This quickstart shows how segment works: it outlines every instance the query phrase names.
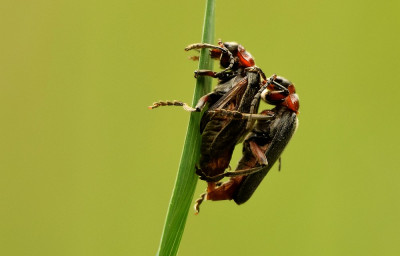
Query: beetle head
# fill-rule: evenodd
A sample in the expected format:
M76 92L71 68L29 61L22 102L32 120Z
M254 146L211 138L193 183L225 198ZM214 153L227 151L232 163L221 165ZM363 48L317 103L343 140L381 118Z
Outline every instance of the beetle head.
M224 46L234 55L232 56L237 56L239 60L239 65L243 67L251 67L255 65L255 62L253 56L248 52L246 50L243 46L235 42L223 42Z
M278 76L272 76L270 80L266 90L264 90L261 96L266 102L272 105L282 105L297 113L299 109L299 99L296 93L295 86L288 80L282 77Z
M223 44L225 48L226 48L234 55L236 55L238 51L239 44L236 42L224 42Z

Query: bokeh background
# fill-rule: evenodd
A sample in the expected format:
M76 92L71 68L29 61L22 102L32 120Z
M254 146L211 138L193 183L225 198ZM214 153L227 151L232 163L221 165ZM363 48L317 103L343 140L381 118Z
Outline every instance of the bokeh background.
M201 1L38 1L1 1L0 10L0 255L154 255L157 249L179 161L189 115L179 108L148 110L147 106L156 100L175 99L191 102L194 85L193 72L197 66L182 49L188 44L200 41L205 2ZM399 123L398 106L400 71L400 2L396 0L280 1L217 1L216 37L228 41L238 41L256 57L256 63L269 75L276 73L286 77L295 83L301 102L299 128L283 155L282 171L278 173L276 165L248 203L238 206L231 202L205 202L198 217L190 212L179 255L400 255ZM233 168L242 153L239 145L232 161ZM199 181L195 197L204 191L206 185Z

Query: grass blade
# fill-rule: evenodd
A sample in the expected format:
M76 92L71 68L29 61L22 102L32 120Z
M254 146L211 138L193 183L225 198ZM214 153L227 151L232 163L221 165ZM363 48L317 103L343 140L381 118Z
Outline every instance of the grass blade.
M188 213L191 208L192 201L198 178L195 174L195 164L199 161L201 137L199 131L200 113L191 113L183 150L175 184L171 198L165 223L157 255L163 256L166 255L175 255L177 254L187 219ZM214 39L215 25L215 0L207 0L203 27L202 42L209 43L213 43ZM211 91L211 77L199 77L196 82L192 105L197 103L198 99L203 95ZM199 69L213 69L213 63L209 56L207 49L202 49L199 62Z

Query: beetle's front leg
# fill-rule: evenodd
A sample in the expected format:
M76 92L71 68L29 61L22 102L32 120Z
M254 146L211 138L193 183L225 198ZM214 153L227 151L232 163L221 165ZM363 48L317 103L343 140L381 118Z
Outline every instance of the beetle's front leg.
M211 70L195 70L194 73L195 74L194 77L196 78L200 76L208 76L213 78L217 78L221 80L227 80L227 79L235 77L237 74L237 72L233 72L230 70L224 71L226 70L219 72L215 72Z
M224 53L228 54L229 58L229 65L223 71L219 72L214 72L210 70L199 70L195 71L195 77L199 76L200 75L207 75L215 78L219 78L219 77L224 75L225 72L229 72L232 68L235 62L235 58L234 58L232 53L226 48L222 42L223 41L219 41L218 46L206 43L200 43L192 44L186 47L184 51L190 51L188 50L196 49L211 48L212 50L210 51L212 59L213 58L217 58L221 57L221 54ZM204 73L205 74L200 74L200 73Z
M267 79L265 74L262 70L262 69L257 66L253 66L245 68L246 73L247 72L251 72L258 73L263 79L265 82Z

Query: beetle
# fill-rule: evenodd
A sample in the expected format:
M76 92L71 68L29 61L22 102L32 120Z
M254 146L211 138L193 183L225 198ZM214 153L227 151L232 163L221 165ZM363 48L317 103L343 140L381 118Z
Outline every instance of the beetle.
M208 48L212 49L210 52L212 58L219 58L221 67L226 69L220 72L214 72L210 70L199 70L195 72L195 75L209 76L220 79L214 91L200 98L195 108L191 108L188 104L178 101L173 101L155 102L150 108L152 109L161 106L170 106L168 105L180 106L189 111L200 111L208 104L208 110L202 115L200 126L200 132L202 136L200 159L196 173L203 179L207 181L214 181L209 179L223 173L227 167L228 169L235 145L241 140L250 129L246 127L246 120L240 120L231 118L227 116L219 117L214 116L213 111L218 110L234 110L243 113L256 113L259 104L253 100L262 85L260 82L260 76L265 79L265 75L262 70L255 66L255 62L251 54L246 51L243 46L235 42L223 43L219 41L218 46L207 44L192 44L185 48L185 50Z
M220 72L216 72L209 70L199 70L195 72L195 76L210 76L218 79L218 83L214 91L200 98L195 108L191 108L188 104L178 101L173 101L155 102L150 108L152 109L161 106L183 106L184 109L190 111L200 111L207 105L209 106L207 111L205 111L201 119L200 130L202 137L200 153L200 160L196 169L196 173L204 180L208 183L208 191L214 190L216 182L225 177L224 171L228 168L236 144L240 142L251 129L250 121L243 119L234 118L228 115L220 115L219 112L224 111L235 111L242 114L250 114L250 118L256 115L259 103L259 97L264 88L269 85L262 70L255 66L255 62L250 53L245 50L244 47L236 43L223 43L220 41L218 46L206 44L194 44L187 47L186 50L205 48L213 48L210 52L212 58L220 58L220 66L226 69ZM260 118L268 119L268 116L264 115ZM265 80L260 83L260 77Z
M298 122L299 99L294 86L290 81L282 77L274 76L267 85L261 96L263 100L276 107L271 110L264 110L258 115L273 116L264 120L254 117L258 122L247 136L243 144L243 155L235 171L231 172L225 172L219 176L230 177L229 181L223 182L210 182L206 193L202 194L196 201L194 208L197 214L199 211L199 207L203 200L233 200L239 205L245 203L253 194L263 179L280 156L297 128ZM240 118L245 119L249 117L249 114L233 113L234 118Z
M195 70L195 77L202 76L208 76L219 79L214 91L201 97L194 108L192 108L187 104L180 101L163 101L155 102L148 108L153 109L162 106L181 106L186 110L192 112L200 112L207 104L210 108L221 99L224 95L230 91L229 97L225 97L225 101L215 106L216 108L220 105L230 100L230 98L236 96L237 91L231 91L235 86L238 91L241 86L245 86L247 82L245 78L247 71L253 71L258 72L265 81L266 77L262 70L255 65L255 61L251 54L241 45L235 42L223 42L219 39L218 45L214 45L205 43L197 43L186 46L185 51L195 50L193 49L211 48L210 53L211 59L220 59L220 66L225 70L218 72L210 70ZM254 111L254 106L252 110Z

